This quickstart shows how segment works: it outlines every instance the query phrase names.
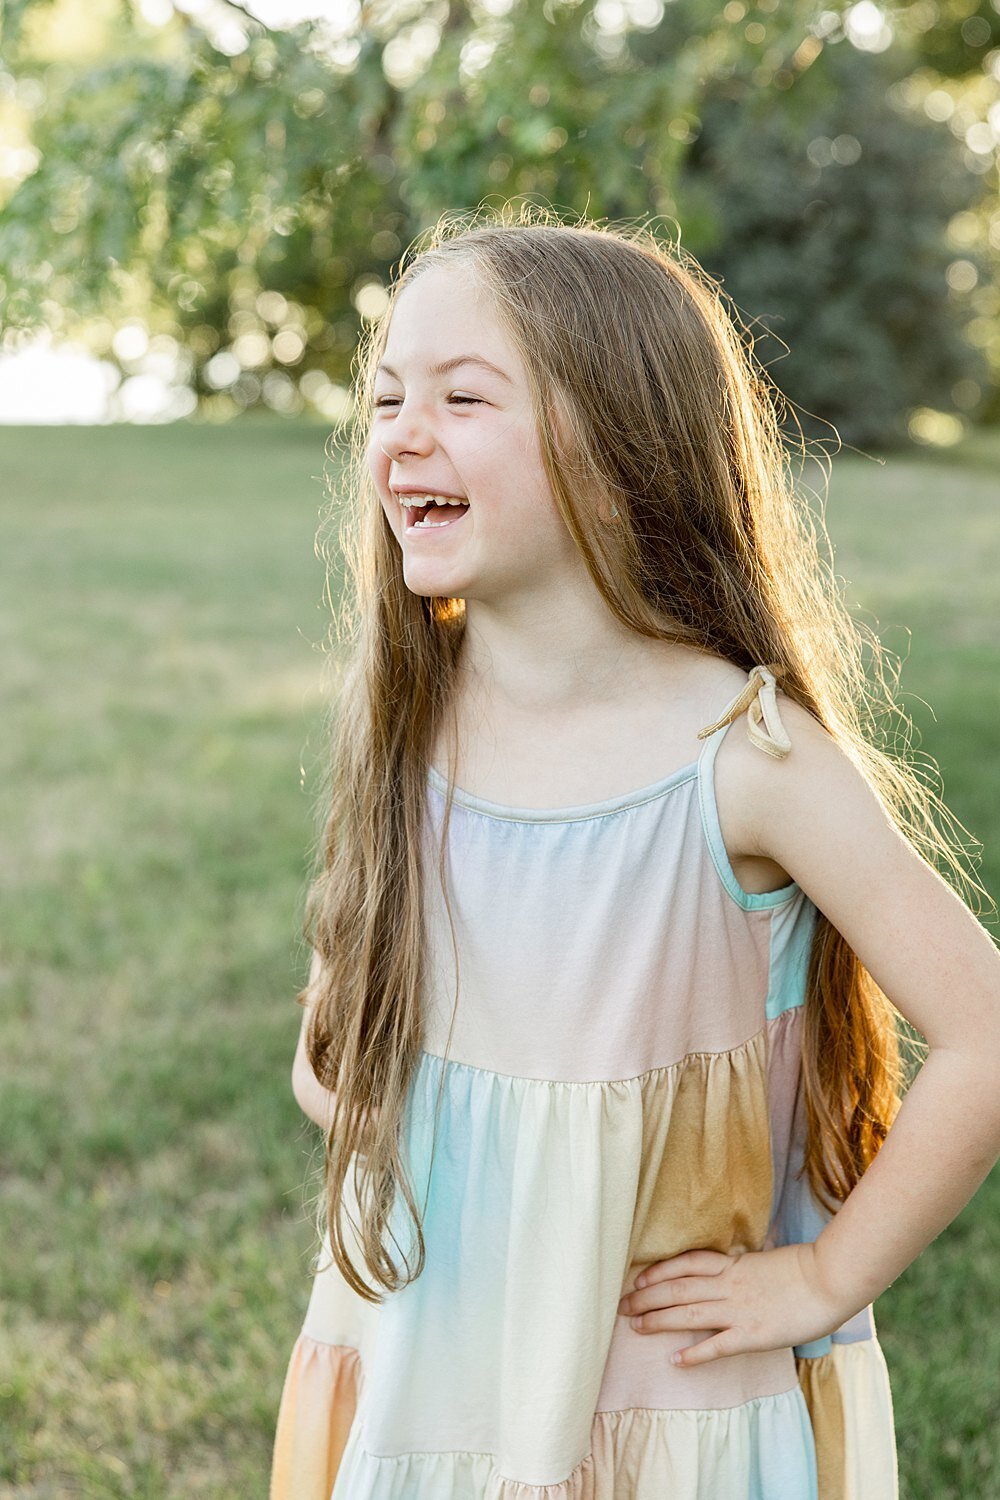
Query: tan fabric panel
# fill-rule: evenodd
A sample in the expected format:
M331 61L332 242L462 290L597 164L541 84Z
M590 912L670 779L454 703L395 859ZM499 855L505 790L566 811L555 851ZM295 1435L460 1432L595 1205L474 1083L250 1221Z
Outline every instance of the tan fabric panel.
M830 1353L810 1358L796 1358L796 1367L813 1428L816 1449L818 1478L818 1500L846 1500L845 1423L842 1393L834 1354Z
M740 1047L725 1052L692 1054L677 1065L651 1074L644 1083L643 1170L639 1184L630 1259L633 1268L701 1247L728 1253L762 1249L769 1223L773 1184L767 1088L767 1032L765 1027Z

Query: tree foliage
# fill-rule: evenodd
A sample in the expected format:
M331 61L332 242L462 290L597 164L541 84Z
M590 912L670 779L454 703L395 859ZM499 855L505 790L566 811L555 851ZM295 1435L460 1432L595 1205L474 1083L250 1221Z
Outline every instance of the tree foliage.
M890 55L869 56L843 46L825 47L812 66L812 108L807 119L769 108L759 93L734 81L704 101L702 131L684 165L683 176L711 182L715 219L701 255L735 301L760 319L758 355L777 384L800 404L803 429L818 436L832 422L845 440L870 446L906 441L908 413L921 406L949 410L958 381L989 382L990 372L981 351L969 345L948 288L947 224L972 203L978 185L955 168L953 142L937 128L898 107L899 62Z
M123 0L96 54L84 60L46 55L44 21L74 0L12 0L5 19L4 52L12 79L34 81L40 101L30 125L38 166L17 185L0 218L0 291L6 290L5 341L48 321L65 333L102 317L105 334L127 313L176 338L202 399L234 409L267 398L266 371L283 370L285 392L310 388L303 375L346 385L367 289L385 284L406 244L444 210L521 196L608 220L662 218L724 283L745 317L759 319L791 347L769 367L784 392L851 441L890 442L905 434L908 411L920 403L948 408L957 383L987 387L994 376L962 330L975 311L948 287L948 222L983 196L984 183L964 168L954 134L915 113L899 82L933 53L938 33L916 27L886 54L860 51L812 0L671 0L378 0L338 27L319 21L276 30L228 0L155 31ZM972 44L963 0L938 0L956 11L936 66L960 69Z

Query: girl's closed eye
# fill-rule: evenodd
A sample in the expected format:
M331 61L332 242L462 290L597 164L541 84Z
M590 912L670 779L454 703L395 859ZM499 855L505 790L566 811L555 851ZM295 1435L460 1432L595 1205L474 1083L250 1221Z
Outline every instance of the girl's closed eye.
M457 404L486 404L483 399L464 395L455 394L446 399ZM380 409L398 405L401 399L393 396L383 396L375 399L374 403L375 409Z

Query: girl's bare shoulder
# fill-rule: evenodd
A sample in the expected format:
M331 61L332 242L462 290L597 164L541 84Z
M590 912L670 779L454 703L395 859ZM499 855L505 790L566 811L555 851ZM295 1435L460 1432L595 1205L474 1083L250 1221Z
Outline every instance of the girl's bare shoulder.
M779 710L793 748L784 759L775 759L730 729L717 755L717 798L731 838L786 871L843 937L899 1011L934 1046L1000 1046L1000 952L967 904L902 832L875 785L852 754L806 708L778 694Z
M713 787L723 841L738 884L749 894L770 892L790 883L795 878L768 847L764 832L767 816L762 798L762 780L780 778L787 763L796 757L796 771L808 760L813 778L821 777L815 749L817 734L834 744L824 727L805 709L779 690L776 696L779 717L793 748L783 760L771 756L749 738L746 709L730 724L714 758ZM714 709L705 719L705 724L714 723L746 685L749 675L729 662L720 662L718 668L708 667L705 672L707 693L715 692Z

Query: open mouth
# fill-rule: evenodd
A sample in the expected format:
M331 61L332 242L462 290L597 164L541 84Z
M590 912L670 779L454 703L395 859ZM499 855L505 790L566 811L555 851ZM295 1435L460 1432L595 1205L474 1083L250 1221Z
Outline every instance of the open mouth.
M437 531L456 525L468 513L469 503L452 497L416 496L404 501L404 528L407 535Z

